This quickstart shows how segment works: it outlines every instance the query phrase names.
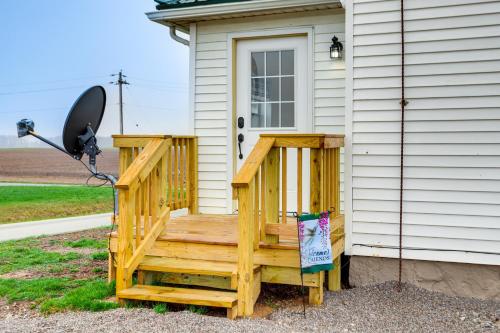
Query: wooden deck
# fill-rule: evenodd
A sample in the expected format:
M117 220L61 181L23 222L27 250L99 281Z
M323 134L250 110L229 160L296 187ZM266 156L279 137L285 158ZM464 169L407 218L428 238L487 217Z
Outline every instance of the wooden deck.
M234 246L238 246L238 215L205 214L207 215L190 215L174 217L167 223L164 232L158 236L157 241L180 242L215 245ZM262 241L259 247L268 248L298 250L296 218L288 216L286 224L276 224L268 227L268 233L279 235L278 243L269 244ZM339 234L343 234L343 215L340 218L332 220L331 230L332 238ZM144 238L144 230L141 228L141 237ZM118 232L114 232L111 237L117 237ZM137 235L135 229L133 235Z
M116 280L118 300L140 300L202 305L226 308L229 318L251 315L263 283L303 285L309 287L309 304L318 305L323 302L323 285L327 279L328 290L340 289L340 255L344 250L344 217L340 213L340 148L342 141L341 136L309 135L266 135L261 138L234 180L233 187L234 200L238 200L238 215L198 215L196 137L145 136L115 136L115 145L120 147L120 179L116 186L119 190L119 203L118 230L111 234L109 280ZM287 149L298 149L298 188L302 188L302 149L310 149L310 181L311 185L310 212L331 210L330 221L332 254L336 268L326 274L321 272L300 276L300 255L297 238L297 223L295 218L282 213L287 207L286 190L280 191L280 183L287 183ZM170 211L188 207L189 215L171 218ZM298 195L297 207L302 210L302 195ZM137 284L133 284L133 276L137 276Z

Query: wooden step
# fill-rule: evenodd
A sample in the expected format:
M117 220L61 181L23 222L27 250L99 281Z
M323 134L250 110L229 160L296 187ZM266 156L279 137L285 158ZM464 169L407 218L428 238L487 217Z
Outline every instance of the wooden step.
M146 256L138 267L139 270L160 272L167 273L172 273L187 274L200 275L224 277L229 277L231 280L231 288L236 290L237 282L237 264L235 263L212 261L185 259L161 257L150 256ZM259 269L259 265L254 265L254 272Z
M230 276L237 273L237 264L233 263L187 259L171 258L162 257L146 256L139 266L138 270L153 271L171 273L181 273L205 275L220 276Z
M118 298L125 299L151 301L174 303L198 305L205 306L222 307L228 309L228 318L235 318L237 310L237 293L235 292L194 289L167 287L144 285L136 285L130 288L122 290L117 293Z

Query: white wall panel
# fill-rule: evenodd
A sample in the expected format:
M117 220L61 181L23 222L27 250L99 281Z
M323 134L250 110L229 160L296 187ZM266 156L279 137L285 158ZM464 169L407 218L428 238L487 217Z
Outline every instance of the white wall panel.
M403 252L408 258L491 264L500 264L500 1L484 0L405 0L406 97L409 102L406 114L405 154L403 214L403 246L414 249ZM353 191L352 254L397 257L399 222L400 105L401 91L400 0L355 0L353 7L353 46L352 179Z

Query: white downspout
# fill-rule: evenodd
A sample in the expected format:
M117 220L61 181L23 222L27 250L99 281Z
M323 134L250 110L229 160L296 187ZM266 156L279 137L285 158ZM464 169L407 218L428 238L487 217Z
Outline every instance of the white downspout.
M170 37L174 40L184 45L189 46L190 44L189 40L187 40L177 35L177 30L175 26L173 25L171 25L169 26L170 30Z

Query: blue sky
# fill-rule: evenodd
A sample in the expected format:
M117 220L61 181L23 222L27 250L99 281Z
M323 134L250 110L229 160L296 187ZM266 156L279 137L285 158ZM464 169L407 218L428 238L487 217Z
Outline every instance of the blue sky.
M36 131L45 136L56 136L62 134L62 127L68 111L74 100L88 87L99 83L105 87L108 97L106 113L98 135L108 135L118 132L118 87L108 83L114 79L109 75L123 69L131 84L124 89L124 119L125 133L148 133L183 134L188 132L188 77L189 52L187 47L171 40L167 28L148 20L144 13L155 9L154 0L0 0L0 135L16 135L15 122L23 117L35 120Z

